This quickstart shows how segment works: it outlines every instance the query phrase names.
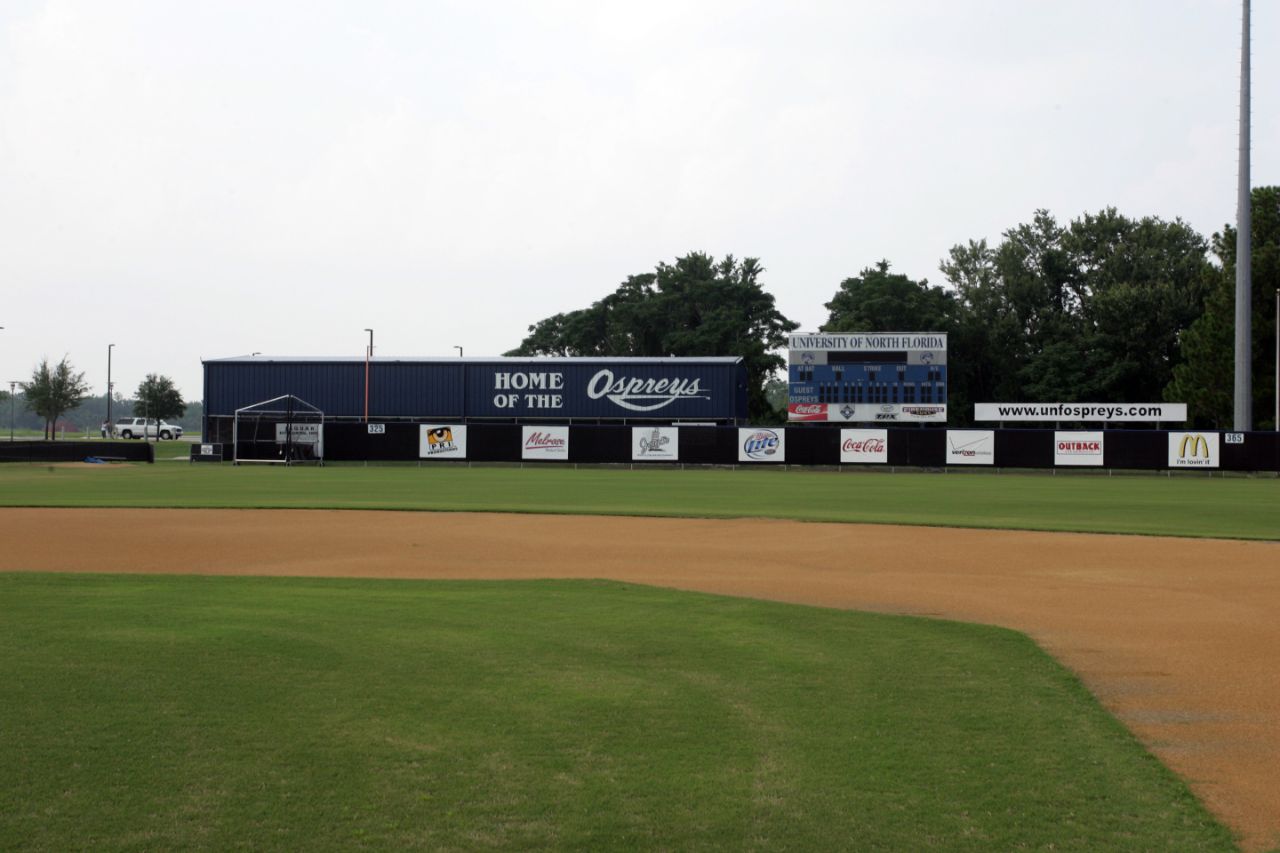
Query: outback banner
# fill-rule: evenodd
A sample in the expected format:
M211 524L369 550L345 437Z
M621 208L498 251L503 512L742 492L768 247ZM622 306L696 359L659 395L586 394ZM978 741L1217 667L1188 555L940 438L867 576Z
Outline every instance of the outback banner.
M994 431L986 430L947 430L946 465L994 465Z
M887 464L887 453L888 431L883 429L841 429L840 463L857 464Z
M1219 468L1219 434L1215 432L1168 432L1168 464L1170 468L1194 467L1205 468Z
M679 430L674 427L634 427L632 431L632 461L679 461Z
M564 426L523 426L522 431L522 460L545 460L568 461L569 429Z
M1105 434L1100 431L1087 432L1083 431L1054 431L1054 465L1059 466L1102 466L1104 457L1104 444Z
M738 462L785 462L785 431L781 429L755 428L739 428L738 433Z
M419 457L423 459L436 460L466 459L466 425L458 425L422 424L420 428Z

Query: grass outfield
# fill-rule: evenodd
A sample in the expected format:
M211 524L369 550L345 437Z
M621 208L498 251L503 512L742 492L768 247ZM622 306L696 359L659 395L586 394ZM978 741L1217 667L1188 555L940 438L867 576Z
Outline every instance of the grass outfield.
M96 466L0 465L0 506L319 508L491 511L713 517L758 516L807 520L1261 539L1280 539L1280 481L1273 479L1136 476L852 473L726 470L623 470L548 468L382 467L272 468L169 464Z
M1038 849L1231 850L1230 834L1065 671L1022 635L996 628L742 600L599 582L465 583L0 574L0 849L473 849L479 847L721 849Z

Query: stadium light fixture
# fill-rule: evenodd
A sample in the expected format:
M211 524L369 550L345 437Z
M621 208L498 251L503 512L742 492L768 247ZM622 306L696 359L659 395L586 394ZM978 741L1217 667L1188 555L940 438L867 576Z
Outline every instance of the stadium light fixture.
M456 345L452 347L458 351L459 358L463 358L463 347Z

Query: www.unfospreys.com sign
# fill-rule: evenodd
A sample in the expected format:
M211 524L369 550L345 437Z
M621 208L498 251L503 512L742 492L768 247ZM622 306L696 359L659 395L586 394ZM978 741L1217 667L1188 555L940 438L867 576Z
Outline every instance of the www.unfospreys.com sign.
M675 404L691 401L711 401L713 389L706 384L703 377L680 375L676 372L653 375L630 375L620 370L603 368L596 371L578 386L573 384L573 372L554 370L496 370L491 373L490 387L485 389L496 412L516 414L527 413L562 414L567 411L576 416L584 404L604 403L607 411L620 417L662 412Z

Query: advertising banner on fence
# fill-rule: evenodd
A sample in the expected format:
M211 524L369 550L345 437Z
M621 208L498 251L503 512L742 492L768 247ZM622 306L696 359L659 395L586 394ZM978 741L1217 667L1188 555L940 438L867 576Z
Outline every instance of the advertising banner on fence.
M857 403L829 404L825 403L788 403L788 419L792 422L912 423L946 423L947 411L944 405L933 406L886 403L877 404Z
M439 460L466 459L466 441L467 427L463 425L450 425L424 424L420 427L419 458L424 459Z
M679 430L674 427L634 427L632 431L632 461L660 461L673 462L679 460Z
M1087 432L1083 431L1054 431L1054 465L1059 466L1102 466L1104 457L1104 433L1100 431Z
M569 428L564 426L523 426L522 431L522 460L545 460L568 461Z
M994 431L986 430L947 430L946 465L994 465Z
M888 431L883 429L841 429L841 440L840 462L854 464L887 464Z
M738 462L785 462L785 430L764 428L738 428Z
M1187 404L1180 403L1107 404L1102 403L976 403L974 420L981 422L1048 422L1071 421L1119 423L1124 422L1185 422L1187 418Z
M1170 468L1194 467L1203 468L1219 468L1219 434L1215 432L1168 432L1168 464Z

